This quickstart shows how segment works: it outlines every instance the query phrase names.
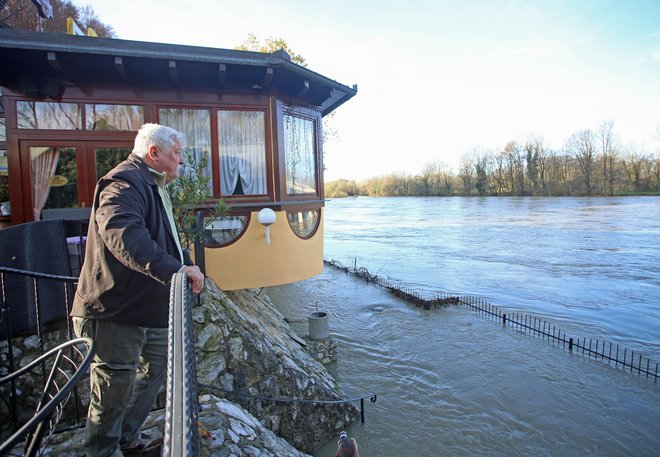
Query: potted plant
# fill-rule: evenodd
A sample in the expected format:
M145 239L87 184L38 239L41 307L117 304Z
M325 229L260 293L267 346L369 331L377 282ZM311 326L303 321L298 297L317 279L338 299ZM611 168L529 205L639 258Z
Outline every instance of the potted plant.
M202 218L199 224L197 214L200 210L206 217L221 218L228 214L231 207L221 199L212 204L211 177L207 171L209 156L208 151L203 151L196 161L189 149L184 150L185 168L178 178L171 182L167 188L172 202L174 218L180 234L184 256L189 255L191 245L194 245L196 239L202 239L205 226Z

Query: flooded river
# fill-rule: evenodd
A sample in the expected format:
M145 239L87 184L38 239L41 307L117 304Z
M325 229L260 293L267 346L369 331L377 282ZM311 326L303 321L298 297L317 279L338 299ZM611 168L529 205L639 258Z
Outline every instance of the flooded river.
M660 448L660 384L563 349L484 318L463 306L423 312L382 290L329 267L321 275L302 282L269 289L269 294L288 319L304 333L306 318L317 306L330 314L331 333L339 342L339 361L328 366L349 397L378 394L377 403L366 403L366 424L355 423L348 431L359 440L361 456L566 456L654 456ZM536 314L577 336L606 339L641 352L657 361L660 345L660 266L660 198L608 199L492 199L360 198L328 202L326 210L326 258L367 267L372 273L430 295L443 290L481 296L507 310ZM334 456L337 447L330 443L314 454L318 457Z

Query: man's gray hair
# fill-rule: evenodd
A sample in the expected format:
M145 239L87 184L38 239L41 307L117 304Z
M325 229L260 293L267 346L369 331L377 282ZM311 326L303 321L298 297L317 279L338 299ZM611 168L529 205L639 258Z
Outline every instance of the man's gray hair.
M144 159L151 146L155 146L160 149L165 149L172 145L177 141L183 144L184 136L182 133L174 129L163 125L152 123L147 123L140 128L135 139L133 153L139 157Z

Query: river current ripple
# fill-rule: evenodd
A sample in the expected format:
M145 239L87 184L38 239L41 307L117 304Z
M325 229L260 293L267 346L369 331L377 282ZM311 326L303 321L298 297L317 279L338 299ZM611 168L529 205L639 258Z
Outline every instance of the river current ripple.
M329 312L332 333L339 342L339 359L329 367L349 397L378 392L378 402L366 406L367 424L354 424L348 432L358 439L362 456L537 455L655 455L660 446L660 390L659 384L565 350L496 323L462 307L423 312L381 290L328 267L320 276L294 284L272 288L269 294L288 319L304 327L306 316L318 307ZM443 291L481 296L509 312L536 314L572 335L610 341L660 361L660 199L651 197L617 198L363 198L330 200L325 209L325 257L350 266L357 264L386 280L412 288L429 297ZM333 442L315 453L316 457L333 457Z

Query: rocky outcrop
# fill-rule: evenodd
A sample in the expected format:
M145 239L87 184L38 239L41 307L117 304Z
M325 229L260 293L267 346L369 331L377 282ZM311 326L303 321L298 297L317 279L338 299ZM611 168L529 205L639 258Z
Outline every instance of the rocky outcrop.
M235 457L239 456L252 457L311 457L296 449L285 440L277 436L241 407L229 401L209 395L201 395L200 400L199 430L200 438L200 457ZM81 457L83 450L83 435L78 429L53 435L51 439L45 454L60 457ZM152 412L146 422L144 429L148 430L152 428L163 430L164 411L160 410ZM16 455L22 455L22 449L16 448Z
M209 281L200 303L193 311L197 337L197 371L201 391L224 396L242 406L261 421L264 425L299 449L309 453L334 437L357 417L358 411L352 403L324 405L313 403L320 400L337 401L346 398L325 368L304 350L301 341L266 295L261 295L255 290L243 290L225 293ZM286 399L300 400L296 402L273 401Z
M309 457L309 455L295 449L284 439L276 436L273 432L264 427L259 421L241 407L231 402L208 395L204 395L200 399L201 412L200 417L200 457L210 456L217 457L243 456L256 457L278 457L282 456L295 457Z
M323 366L303 349L304 340L295 333L266 295L259 294L257 290L222 292L211 281L207 281L207 286L198 305L193 308L196 341L197 371L200 388L200 440L202 456L304 456L329 440L333 439L357 417L358 412L353 403L317 404L318 401L341 401L345 396ZM79 456L82 451L82 434L79 430L55 435L48 447L53 456ZM13 350L19 365L32 357L33 338L18 341ZM163 411L154 411L145 427L159 427L162 431ZM25 389L22 396L27 410L34 411L30 406L33 395ZM80 382L81 398L86 400L87 380Z

